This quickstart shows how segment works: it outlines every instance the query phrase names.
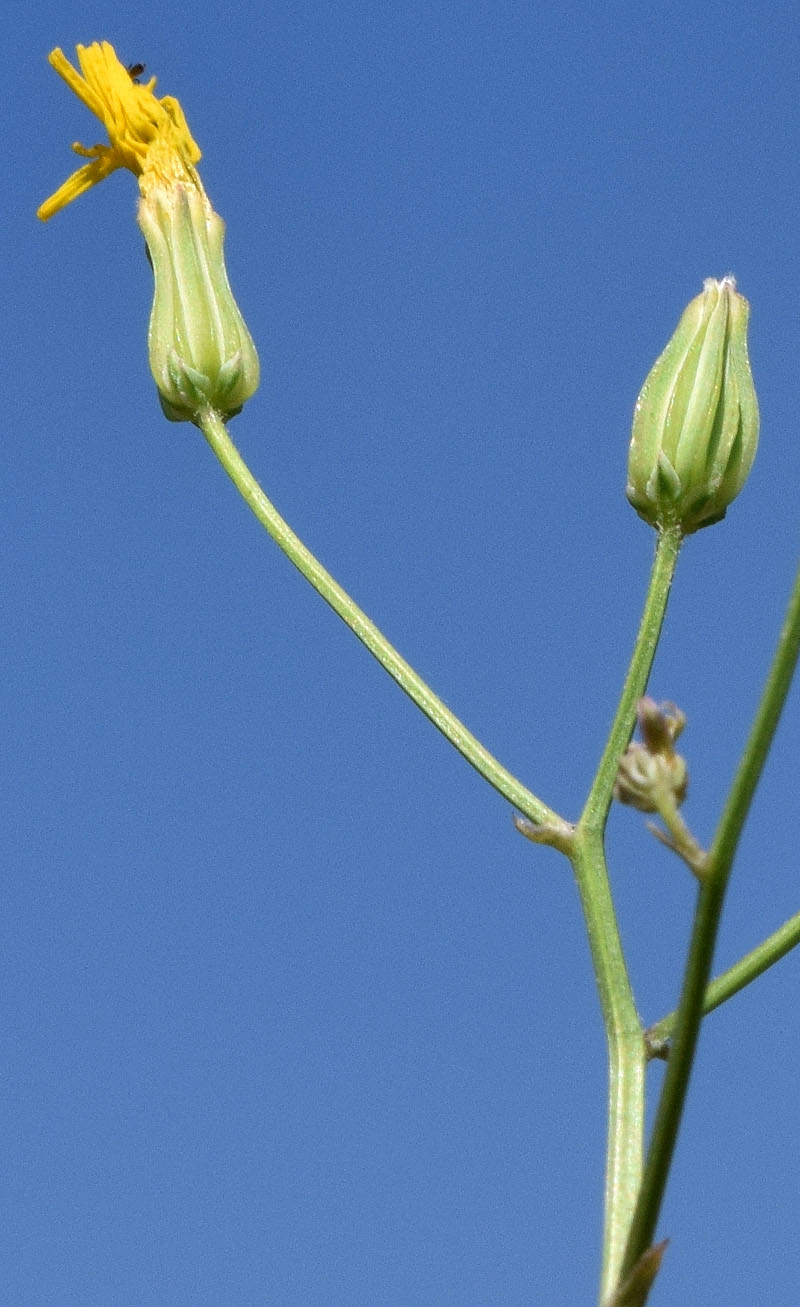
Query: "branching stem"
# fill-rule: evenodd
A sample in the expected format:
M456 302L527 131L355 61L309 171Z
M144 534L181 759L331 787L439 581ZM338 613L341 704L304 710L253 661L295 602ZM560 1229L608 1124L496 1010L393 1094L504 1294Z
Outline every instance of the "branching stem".
M800 652L800 572L799 568L764 690L708 856L698 894L694 923L680 1000L675 1021L673 1041L646 1162L641 1191L632 1222L622 1270L629 1271L652 1242L675 1146L703 1013L714 948L727 885L738 842L779 721Z
M603 1253L600 1302L604 1303L618 1282L622 1259L641 1180L645 1113L644 1082L646 1047L627 971L610 889L603 840L619 762L633 733L638 702L644 693L660 635L681 541L679 530L660 532L641 621L616 714L575 834L572 859L583 906L609 1050L609 1103Z
M800 913L799 911L756 947L723 972L708 985L703 1000L703 1016L707 1015L758 977L797 946L800 941ZM646 1037L652 1056L662 1056L676 1026L677 1009L652 1025L646 1032Z

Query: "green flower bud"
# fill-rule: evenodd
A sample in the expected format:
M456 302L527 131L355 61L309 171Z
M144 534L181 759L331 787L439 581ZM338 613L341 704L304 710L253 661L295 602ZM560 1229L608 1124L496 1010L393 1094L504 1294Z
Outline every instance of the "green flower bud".
M678 527L684 536L722 519L728 506L744 486L755 456L759 426L758 406L747 352L748 301L737 292L732 276L720 280L706 279L702 293L688 305L669 344L654 365L643 386L636 404L629 455L627 497L642 518L658 529Z
M224 222L213 210L198 179L151 186L139 203L138 221L144 235L155 277L155 292L148 333L149 361L165 415L173 421L196 421L199 412L211 408L227 419L239 412L244 402L256 391L259 381L259 364L255 347L231 291L223 257Z

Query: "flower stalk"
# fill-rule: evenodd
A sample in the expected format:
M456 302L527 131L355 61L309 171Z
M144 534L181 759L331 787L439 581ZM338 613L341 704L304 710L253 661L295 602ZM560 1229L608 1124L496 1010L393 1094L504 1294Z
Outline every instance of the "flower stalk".
M681 531L675 528L659 532L645 603L620 699L603 752L576 829L571 857L584 913L609 1051L609 1098L603 1246L600 1302L604 1303L618 1284L628 1233L641 1182L644 1143L646 1046L626 965L610 888L604 848L604 832L621 758L633 732L638 704L646 688L665 614L682 539Z
M528 789L487 750L403 658L378 628L306 547L280 515L242 458L219 415L209 410L200 414L198 424L218 460L257 519L298 570L345 623L400 687L485 780L536 826L550 827L554 837L569 842L572 836L571 825Z

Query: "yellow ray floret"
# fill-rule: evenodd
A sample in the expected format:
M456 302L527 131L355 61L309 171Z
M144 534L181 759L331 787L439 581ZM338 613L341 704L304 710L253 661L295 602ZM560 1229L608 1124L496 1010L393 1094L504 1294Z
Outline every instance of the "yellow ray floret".
M77 169L37 211L37 216L45 220L121 166L137 175L141 192L146 195L154 184L182 181L200 185L193 167L202 154L192 136L179 102L173 97L156 98L154 77L144 84L135 82L108 42L76 47L80 74L69 62L60 49L51 51L49 61L67 84L107 129L109 144L86 147L76 142L72 147L75 153L92 161Z

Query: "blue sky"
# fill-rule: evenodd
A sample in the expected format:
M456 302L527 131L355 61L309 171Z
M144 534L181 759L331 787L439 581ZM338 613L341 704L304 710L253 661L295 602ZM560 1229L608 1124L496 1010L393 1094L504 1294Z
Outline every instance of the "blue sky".
M762 443L750 483L725 520L685 546L651 690L685 709L692 788L685 813L702 841L710 836L751 717L794 572L798 535L799 17L795 6L577 4L225 4L199 18L189 5L147 15L65 0L12 10L6 37L8 379L4 525L7 628L2 940L4 1286L14 1307L486 1307L595 1301L606 1102L604 1044L576 892L565 863L515 834L507 807L428 725L261 532L193 427L164 421L148 371L145 336L151 289L129 175L117 175L43 226L32 215L72 168L70 142L100 140L101 130L45 63L49 48L106 39L180 100L203 150L202 177L227 226L228 272L261 354L262 387L232 427L243 453L286 518L423 675L500 759L565 816L577 815L612 714L643 598L654 538L623 498L632 405L644 377L703 278L733 272L752 304L751 355L762 411ZM797 957L790 957L705 1024L681 1145L659 1230L672 1241L652 1303L796 1304L798 1275ZM642 1015L653 1021L674 1005L694 894L687 875L627 810L608 826L613 883ZM793 695L740 850L717 959L726 966L800 907L796 846L798 705Z

